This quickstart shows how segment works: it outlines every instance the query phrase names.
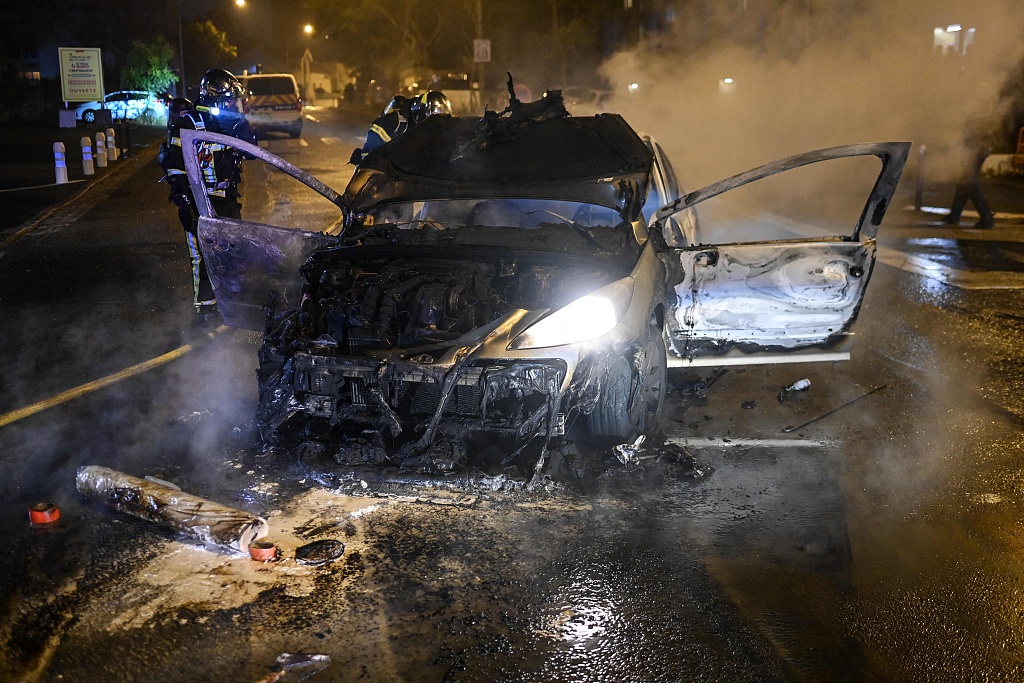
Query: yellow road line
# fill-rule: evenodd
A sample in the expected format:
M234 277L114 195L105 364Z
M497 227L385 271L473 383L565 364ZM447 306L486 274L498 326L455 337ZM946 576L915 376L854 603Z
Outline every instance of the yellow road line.
M187 344L162 355L113 374L85 384L61 393L44 400L5 414L0 415L0 428L47 409L108 386L126 378L142 373L177 359L193 350L195 346ZM206 336L212 339L229 329L226 325L220 325L211 332L207 332Z

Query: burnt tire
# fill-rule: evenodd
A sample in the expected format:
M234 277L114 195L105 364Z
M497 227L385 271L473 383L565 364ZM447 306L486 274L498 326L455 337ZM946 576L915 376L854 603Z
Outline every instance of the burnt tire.
M652 435L657 429L667 387L667 353L663 336L658 334L644 345L642 359L634 365L633 358L623 356L610 370L594 409L588 416L588 432L593 439L613 439L619 442L631 442L641 435Z

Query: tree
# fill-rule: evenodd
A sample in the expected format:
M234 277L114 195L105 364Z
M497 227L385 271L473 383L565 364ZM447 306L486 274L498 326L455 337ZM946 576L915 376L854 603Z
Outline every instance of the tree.
M121 69L121 81L125 88L164 93L177 78L170 66L174 55L171 46L163 36L159 36L151 42L135 40L126 58L126 63Z
M362 66L371 68L394 77L405 67L433 67L437 49L451 48L451 37L463 23L472 26L473 16L467 14L462 0L439 0L428 2L413 0L307 0L307 4L315 11L317 27L344 44L349 58Z
M225 62L237 56L237 47L229 42L226 32L222 31L215 26L211 20L193 21L186 25L184 33L185 69L187 75L201 74L212 67L222 67Z

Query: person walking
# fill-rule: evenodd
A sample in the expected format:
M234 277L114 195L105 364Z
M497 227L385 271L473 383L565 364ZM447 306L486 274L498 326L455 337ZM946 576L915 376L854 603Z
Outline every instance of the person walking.
M209 69L203 76L196 104L193 108L183 108L169 121L168 150L160 161L171 188L170 201L178 207L179 217L185 232L192 272L194 305L197 314L206 317L216 312L216 301L198 242L198 211L186 175L181 137L181 130L197 130L225 134L255 145L256 137L243 113L244 88L235 76L225 69ZM247 157L236 150L221 144L205 142L197 144L195 150L203 176L206 192L216 217L241 219L241 209L238 186L241 180L241 161Z
M963 168L960 178L956 185L950 211L943 223L950 225L959 225L963 211L969 200L973 203L979 215L979 220L973 226L977 229L989 229L994 227L994 217L983 191L981 184L981 169L990 151L989 146L981 135L974 133L968 139L967 162Z

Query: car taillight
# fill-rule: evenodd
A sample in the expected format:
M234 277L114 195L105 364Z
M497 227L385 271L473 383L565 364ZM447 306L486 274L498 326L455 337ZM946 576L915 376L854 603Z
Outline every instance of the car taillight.
M302 110L302 100L301 98L297 98L297 111L301 112Z

